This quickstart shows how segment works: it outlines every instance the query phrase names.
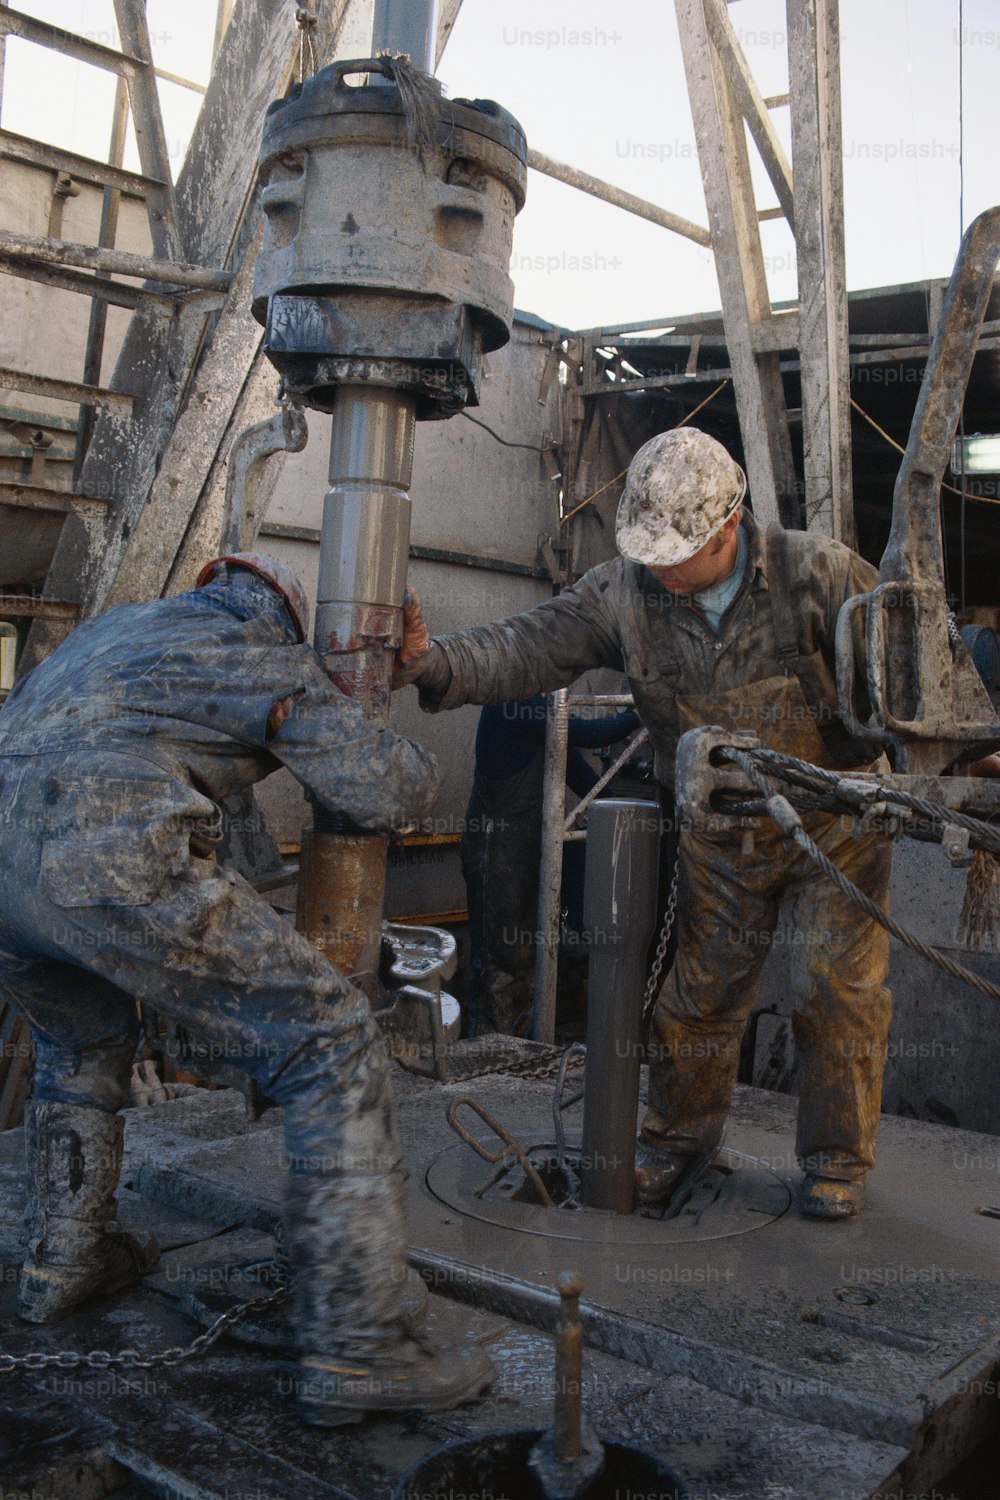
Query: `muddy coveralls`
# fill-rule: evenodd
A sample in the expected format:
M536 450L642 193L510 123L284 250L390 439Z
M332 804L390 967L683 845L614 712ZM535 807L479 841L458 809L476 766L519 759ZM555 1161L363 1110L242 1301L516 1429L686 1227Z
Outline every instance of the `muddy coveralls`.
M367 1357L396 1320L405 1277L401 1176L386 1056L365 998L242 878L208 857L221 829L217 802L284 765L311 794L362 829L389 829L429 813L439 785L434 761L419 747L370 723L331 683L312 648L296 641L280 597L259 580L245 588L221 582L166 600L117 608L84 625L17 686L0 714L0 995L27 1019L37 1051L34 1094L26 1115L26 1140L36 1168L32 1188L32 1239L21 1283L22 1314L39 1322L60 1315L81 1256L103 1261L93 1289L107 1291L114 1260L101 1219L113 1217L122 1120L138 1033L137 998L208 1040L216 1056L245 1070L283 1110L289 1173L289 1248L298 1269L295 1318L304 1354Z
M677 740L687 728L709 724L752 729L765 744L834 768L871 764L871 750L850 737L838 716L834 644L837 615L843 600L874 587L876 571L843 545L809 532L782 532L773 541L778 563L747 510L742 511L749 552L743 581L715 631L692 602L667 592L642 565L618 558L593 568L577 584L522 615L439 639L402 680L417 682L423 707L432 711L568 686L581 671L601 665L624 670L654 749L656 774L670 797ZM731 1102L742 1033L754 1003L782 898L787 899L800 943L792 943L795 1033L799 1064L798 1157L805 1171L846 1182L861 1178L873 1163L891 1004L887 988L888 940L884 930L857 911L801 853L788 848L768 819L761 821L748 848L739 833L681 829L677 959L658 997L653 1026L649 1105L640 1136L661 1153L687 1158L717 1143ZM873 900L886 902L891 848L874 835L855 841L848 821L812 813L804 822L818 844ZM855 638L856 660L864 661L861 632Z
M545 736L548 709L543 694L484 708L477 727L474 776L460 847L462 870L467 892L471 945L468 988L468 1032L473 1036L490 1031L509 1032L531 1006L535 963ZM598 777L579 751L616 743L638 726L635 715L629 713L589 719L574 715L569 718L566 781L572 791L581 798L596 784Z

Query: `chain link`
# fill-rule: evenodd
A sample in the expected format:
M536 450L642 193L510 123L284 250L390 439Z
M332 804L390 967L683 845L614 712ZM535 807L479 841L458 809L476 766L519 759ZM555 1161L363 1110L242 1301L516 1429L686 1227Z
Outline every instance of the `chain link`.
M216 1319L209 1328L185 1348L177 1346L146 1356L130 1348L114 1353L97 1349L85 1352L65 1351L50 1353L35 1352L20 1356L0 1354L0 1373L12 1373L19 1370L40 1371L51 1368L70 1370L85 1368L104 1371L129 1368L143 1370L175 1366L205 1352L225 1332L237 1324L250 1312L261 1313L282 1302L291 1294L288 1285L280 1285L266 1297L250 1299L227 1310Z
M643 1022L648 1021L654 1007L664 963L675 919L679 884L680 858L675 862L663 925L657 945L654 961L643 999Z
M544 1052L537 1051L525 1058L515 1058L483 1065L477 1069L447 1077L442 1081L447 1084L461 1084L480 1078L498 1075L514 1076L529 1080L542 1080L556 1076L563 1058L568 1050L554 1046L545 1048ZM569 1059L567 1067L583 1067L585 1060L581 1055Z

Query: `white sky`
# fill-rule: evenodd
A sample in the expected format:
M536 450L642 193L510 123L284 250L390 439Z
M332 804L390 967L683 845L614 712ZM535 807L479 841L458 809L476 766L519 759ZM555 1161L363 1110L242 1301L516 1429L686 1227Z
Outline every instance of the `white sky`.
M960 235L959 64L964 68L964 222L1000 200L995 102L1000 71L1000 0L841 0L847 278L851 290L949 274ZM673 8L668 0L465 0L439 72L449 95L494 97L519 118L533 146L705 225L707 221ZM575 328L718 308L720 298L709 251L531 172L527 204L517 223L512 271L518 307ZM8 42L2 125L103 159L106 155L114 90L114 78L12 39ZM215 13L215 0L147 0L156 64L202 83L207 77ZM763 94L778 94L787 88L784 0L737 0L730 13ZM111 0L19 0L18 8L109 45L118 44ZM770 288L775 301L796 297L794 246L783 222L761 226ZM176 176L197 113L199 96L169 83L160 83L166 133ZM761 169L757 203L763 208L777 201ZM773 113L788 146L788 110Z

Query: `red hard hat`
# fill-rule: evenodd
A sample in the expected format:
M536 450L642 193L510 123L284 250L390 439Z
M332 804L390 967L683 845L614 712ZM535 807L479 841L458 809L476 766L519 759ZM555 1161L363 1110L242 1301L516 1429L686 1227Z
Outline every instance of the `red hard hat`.
M224 565L246 569L260 576L282 596L294 624L299 642L307 640L309 629L309 604L302 583L292 568L272 554L255 551L220 556L207 563L198 575L196 587L202 587L212 582Z

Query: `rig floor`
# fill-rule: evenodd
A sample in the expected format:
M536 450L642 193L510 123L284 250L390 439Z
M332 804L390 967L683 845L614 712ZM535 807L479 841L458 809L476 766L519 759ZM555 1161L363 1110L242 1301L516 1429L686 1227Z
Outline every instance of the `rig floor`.
M524 1199L519 1168L478 1194L493 1172L447 1125L446 1105L471 1094L539 1158L554 1155L553 1081L496 1073L439 1085L395 1069L401 1133L407 1154L411 1260L430 1288L428 1329L443 1340L472 1337L487 1345L500 1374L487 1400L445 1416L374 1421L327 1434L302 1427L294 1412L294 1364L278 1350L255 1349L227 1334L200 1357L165 1369L46 1369L0 1375L0 1496L84 1500L146 1496L210 1500L382 1500L419 1493L405 1478L442 1442L547 1426L551 1419L556 1276L571 1269L585 1278L583 1408L602 1441L640 1447L669 1468L690 1500L851 1500L995 1500L1000 1490L1000 1138L885 1116L866 1214L845 1223L805 1222L794 1207L793 1100L739 1088L724 1153L679 1213L665 1220L538 1206ZM190 1343L202 1329L197 1316L240 1281L240 1269L272 1258L281 1197L282 1145L277 1111L251 1124L236 1092L200 1091L170 1103L128 1112L121 1218L153 1232L164 1251L158 1268L133 1295L93 1306L54 1328L29 1327L15 1317L17 1267L23 1255L24 1191L18 1130L0 1136L0 1347L6 1352L136 1348L144 1354ZM463 1043L451 1054L456 1071L474 1071L486 1061L482 1044ZM581 1105L563 1112L569 1154L580 1135ZM499 1142L465 1109L461 1119L491 1148ZM528 1500L498 1486L478 1500ZM640 1500L624 1476L607 1493Z

